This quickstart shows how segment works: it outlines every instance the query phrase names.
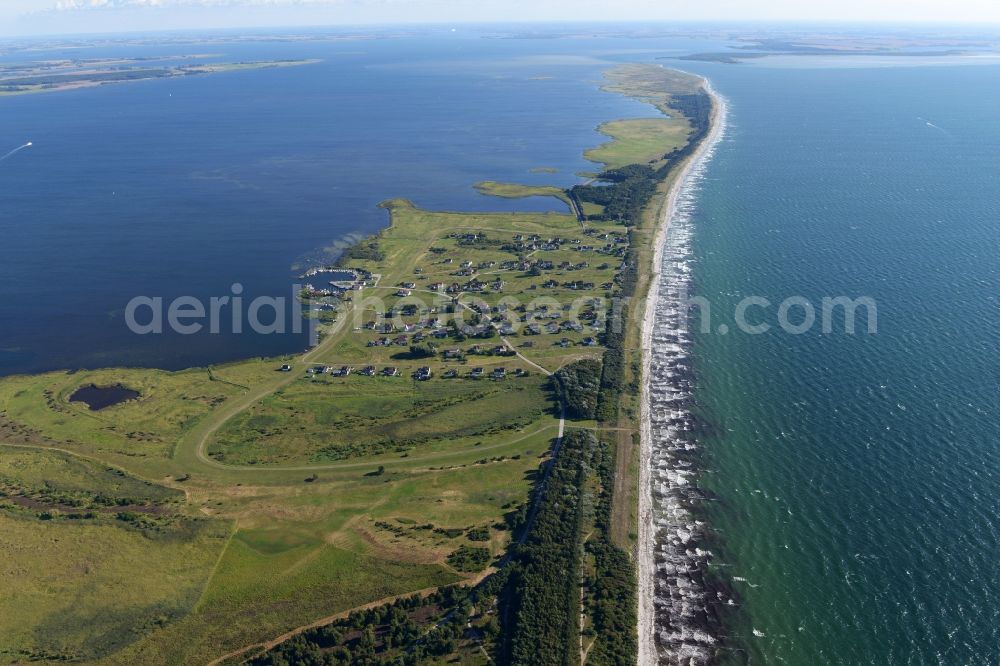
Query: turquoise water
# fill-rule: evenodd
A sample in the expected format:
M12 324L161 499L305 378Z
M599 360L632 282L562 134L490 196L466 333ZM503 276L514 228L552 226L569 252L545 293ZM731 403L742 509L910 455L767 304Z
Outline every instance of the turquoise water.
M878 303L878 329L876 334L789 334L776 329L764 335L695 333L692 356L705 485L719 500L706 503L717 570L729 578L742 611L728 630L758 663L819 664L997 664L1000 651L1000 307L1000 67L786 69L755 66L703 68L730 102L730 129L706 173L694 214L692 291L712 301L714 323L730 324L736 303L745 296L763 296L776 304L789 297L870 296ZM776 307L754 310L752 320L776 324Z

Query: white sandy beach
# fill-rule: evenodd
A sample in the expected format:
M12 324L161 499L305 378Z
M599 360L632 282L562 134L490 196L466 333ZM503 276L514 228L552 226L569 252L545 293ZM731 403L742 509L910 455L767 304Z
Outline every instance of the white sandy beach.
M704 88L714 100L709 134L682 166L669 190L661 222L655 236L652 276L646 300L642 325L643 373L641 401L641 444L640 449L638 566L639 596L638 630L639 634L638 663L642 666L659 662L655 641L655 613L654 604L656 568L654 555L655 537L651 470L652 450L652 431L650 413L650 380L651 348L656 309L660 291L660 278L664 249L670 225L676 213L679 195L690 186L699 168L710 155L724 134L727 113L726 100L715 92L708 80L704 80Z

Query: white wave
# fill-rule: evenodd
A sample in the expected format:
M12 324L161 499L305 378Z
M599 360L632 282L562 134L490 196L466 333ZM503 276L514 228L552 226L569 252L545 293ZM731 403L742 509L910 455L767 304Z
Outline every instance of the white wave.
M650 510L653 560L656 577L652 590L655 595L652 602L656 654L645 660L672 665L697 666L711 661L718 638L711 633L707 595L702 573L713 553L698 546L705 526L692 517L689 506L701 500L701 494L694 482L696 472L686 454L698 447L689 434L693 429L689 406L692 387L690 379L687 293L694 262L691 246L693 235L692 223L707 165L724 133L726 113L724 100L719 99L721 109L708 143L682 177L670 215L667 235L663 245L654 307L648 332L649 354L646 391L649 443L647 472L652 499Z

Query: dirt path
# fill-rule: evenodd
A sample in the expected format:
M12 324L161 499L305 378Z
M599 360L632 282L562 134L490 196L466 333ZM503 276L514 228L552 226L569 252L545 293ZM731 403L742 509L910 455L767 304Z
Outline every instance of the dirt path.
M275 378L249 390L241 397L211 413L190 433L178 441L174 448L174 459L183 456L188 448L192 448L195 459L202 464L223 469L230 467L208 457L205 452L208 440L230 420L247 409L256 402L265 398L296 381L300 377L294 370L294 366L304 366L315 363L315 359L333 345L348 319L346 316L335 324L326 337L316 346L302 355L294 362L292 371L285 373L277 373Z
M440 589L439 587L430 587L384 598L377 600L321 618L308 624L293 629L267 641L257 643L245 646L209 662L206 666L219 666L230 660L240 657L254 650L267 651L294 637L312 629L323 627L346 618L353 612L368 610L392 603L400 599L418 595L422 597L426 597ZM496 570L490 568L472 577L456 583L476 586Z
M547 369L525 357L521 352L516 349L512 343L505 337L501 337L501 339L515 354L521 360L542 372L547 376L551 376L553 373Z
M630 428L608 428L607 430L615 432L616 452L614 487L612 493L612 513L610 521L610 535L613 542L627 551L631 550L630 533L634 526L633 510L637 508L638 502L637 498L638 486L637 480L631 472L630 468L636 456L636 445L633 435L636 431Z
M328 616L324 617L309 624L298 627L270 640L245 646L209 662L206 666L218 666L230 660L235 659L255 650L267 651L296 636L312 629L323 627L350 616L354 612L372 609L415 594L425 597L436 591L438 587L432 587L401 595L396 595L381 599Z

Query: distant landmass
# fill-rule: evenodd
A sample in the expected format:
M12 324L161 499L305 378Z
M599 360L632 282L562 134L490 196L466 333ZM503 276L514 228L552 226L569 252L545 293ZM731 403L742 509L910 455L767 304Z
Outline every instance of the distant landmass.
M837 35L823 36L747 39L744 44L725 51L699 52L681 56L668 56L672 59L737 64L745 60L773 56L892 56L905 57L958 56L986 50L993 51L990 44L979 41L972 41L943 38L919 38L905 39L898 37L855 37L847 38Z
M241 70L296 66L320 62L316 60L280 60L216 63L189 62L194 58L208 56L182 56L111 59L65 59L0 65L0 96L8 96L61 91L160 78L209 74ZM162 63L162 66L149 66L153 63Z

